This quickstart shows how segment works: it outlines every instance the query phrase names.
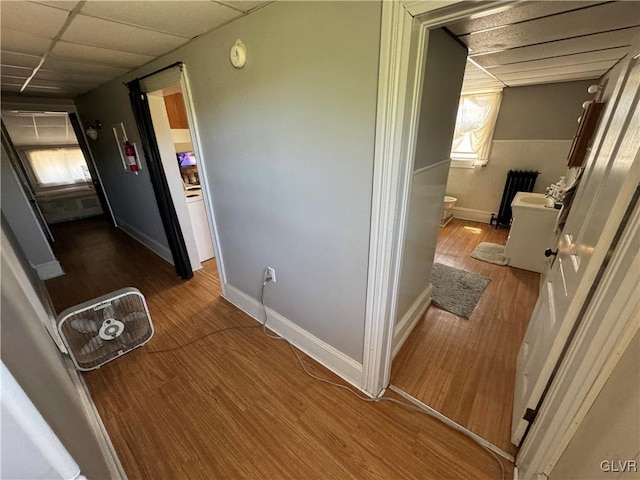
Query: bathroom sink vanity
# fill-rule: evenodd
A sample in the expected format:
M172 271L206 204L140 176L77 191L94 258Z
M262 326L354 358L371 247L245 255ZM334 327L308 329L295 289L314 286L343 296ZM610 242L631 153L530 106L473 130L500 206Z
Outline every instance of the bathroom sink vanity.
M554 247L555 239L555 231L559 210L555 209L553 199L547 197L543 194L523 192L518 192L511 205L512 211L512 223L505 250L505 255L510 266L540 273L545 272L549 260L544 255L545 249Z

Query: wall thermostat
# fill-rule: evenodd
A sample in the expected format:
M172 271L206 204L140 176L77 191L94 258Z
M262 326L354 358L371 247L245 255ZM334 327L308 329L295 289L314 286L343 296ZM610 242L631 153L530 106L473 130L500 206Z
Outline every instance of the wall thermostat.
M235 44L231 47L230 54L230 58L232 65L236 68L241 68L245 65L246 59L246 46L241 40L237 40Z

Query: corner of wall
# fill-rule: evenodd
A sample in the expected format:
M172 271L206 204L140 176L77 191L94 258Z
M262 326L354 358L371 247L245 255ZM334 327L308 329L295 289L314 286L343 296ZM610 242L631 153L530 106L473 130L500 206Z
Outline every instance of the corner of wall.
M421 318L428 308L431 302L432 296L432 284L429 284L427 287L411 306L407 312L397 323L394 328L392 359L396 356Z

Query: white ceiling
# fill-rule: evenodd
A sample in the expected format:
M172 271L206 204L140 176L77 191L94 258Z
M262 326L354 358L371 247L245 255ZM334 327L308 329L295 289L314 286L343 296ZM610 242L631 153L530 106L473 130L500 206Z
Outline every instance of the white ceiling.
M23 88L23 95L73 98L181 46L193 38L227 23L268 2L264 1L233 0L215 1L110 1L91 0L87 1L2 1L0 21L1 71L2 93L18 93Z
M239 0L125 1L1 1L1 84L3 93L17 93L24 87L23 95L73 98L184 44L193 38L227 23L268 2ZM633 39L640 35L640 1L609 2L593 1L528 1L506 3L497 10L445 26L471 50L462 91L482 90L490 88L598 78L624 56Z
M28 112L2 111L2 118L14 145L18 146L25 145L43 145L47 146L54 145L62 145L77 144L77 139L66 112Z
M498 11L446 25L447 29L470 49L462 92L495 88L599 78L625 56L631 43L640 36L640 2L634 1L604 2L600 1L529 1L511 3L500 7Z

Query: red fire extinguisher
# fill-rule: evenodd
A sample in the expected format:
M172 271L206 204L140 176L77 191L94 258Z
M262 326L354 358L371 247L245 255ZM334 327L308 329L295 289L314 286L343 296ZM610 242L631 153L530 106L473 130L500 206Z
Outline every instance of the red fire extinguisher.
M134 147L129 141L125 141L125 153L129 167L131 172L136 173L138 172L139 168Z

